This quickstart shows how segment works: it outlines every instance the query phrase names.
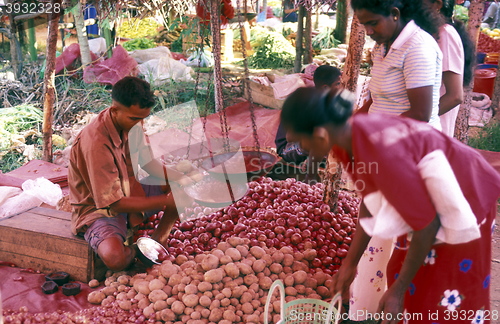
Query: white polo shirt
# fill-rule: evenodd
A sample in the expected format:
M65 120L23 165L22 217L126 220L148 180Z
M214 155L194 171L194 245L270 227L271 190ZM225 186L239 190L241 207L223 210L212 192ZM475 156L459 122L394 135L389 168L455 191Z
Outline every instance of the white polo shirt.
M407 89L429 86L433 86L433 101L432 114L429 123L436 128L441 129L438 113L439 107L440 90L442 75L442 53L434 38L415 24L413 20L408 23L394 42L384 58L385 48L382 44L376 44L373 49L372 54L373 66L371 72L372 77L369 87L373 101L369 113L379 113L393 115L398 115L410 109L410 104L407 93Z

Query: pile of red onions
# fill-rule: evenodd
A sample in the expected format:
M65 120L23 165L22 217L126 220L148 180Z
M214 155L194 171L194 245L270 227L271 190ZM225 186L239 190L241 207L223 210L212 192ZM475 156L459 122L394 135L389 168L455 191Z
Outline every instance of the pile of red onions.
M139 309L135 303L130 311L126 311L114 304L106 306L98 306L86 309L76 312L65 312L61 310L51 313L30 313L27 307L23 306L18 311L10 310L4 310L3 313L5 324L72 324L79 323L108 324L135 324L156 323L155 317L145 318L142 309Z
M317 184L311 186L291 178L281 181L275 181L270 178L263 178L258 181L250 182L248 194L234 204L216 212L211 208L204 208L197 205L186 209L183 219L188 215L189 220L175 225L171 233L167 249L173 257L181 254L188 255L198 254L215 248L220 241L224 241L232 235L250 239L250 245L277 247L290 246L296 251L302 252L308 249L316 249L317 256L312 263L313 267L312 272L319 269L329 274L335 273L346 254L354 234L358 211L359 199L352 192L340 191L335 213L331 211L329 206L323 202L323 184ZM163 214L158 214L150 218L139 231L138 235L150 235Z

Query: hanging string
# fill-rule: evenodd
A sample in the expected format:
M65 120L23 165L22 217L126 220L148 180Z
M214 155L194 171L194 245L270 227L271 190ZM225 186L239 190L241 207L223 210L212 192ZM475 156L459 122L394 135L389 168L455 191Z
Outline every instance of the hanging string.
M199 111L197 108L197 103L198 93L201 71L201 59L199 59L197 63L197 68L195 82L194 92L193 97L194 103L194 107L191 111L191 119L189 135L188 139L187 152L186 154L188 158L189 156L192 139L193 129L194 120L196 116L195 112L197 111L199 116ZM198 33L200 36L201 40L198 44L198 52L200 56L203 51L206 38L208 38L206 25L202 23L200 18L200 22L198 25ZM203 134L205 134L206 126L206 115L201 118L203 125ZM200 146L200 154L203 146L203 135L201 139L202 142ZM208 100L206 100L205 105L206 112L208 109ZM202 0L200 3L206 7L206 3ZM207 97L209 92L207 90Z
M246 91L250 105L250 115L252 124L252 128L254 139L255 146L260 154L260 144L257 131L254 102L252 96L252 92L249 85L250 80L246 49L246 37L244 37L244 29L242 19L241 11L240 0L237 0L237 11L241 14L238 14L238 20L240 31L240 36L242 52L243 59L244 65L244 72L245 76L243 82L243 90L245 94L245 90ZM247 15L247 0L244 0L243 3L244 7L243 11L245 18ZM261 158L261 164L263 162Z

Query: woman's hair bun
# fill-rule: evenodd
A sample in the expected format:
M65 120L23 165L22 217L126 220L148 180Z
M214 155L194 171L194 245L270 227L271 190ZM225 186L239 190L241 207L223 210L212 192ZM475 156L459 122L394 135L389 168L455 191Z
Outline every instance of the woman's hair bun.
M333 97L327 94L325 95L325 99L324 106L326 115L329 116L329 121L335 124L339 125L344 123L351 117L355 100L355 95L351 92L344 89L334 96Z

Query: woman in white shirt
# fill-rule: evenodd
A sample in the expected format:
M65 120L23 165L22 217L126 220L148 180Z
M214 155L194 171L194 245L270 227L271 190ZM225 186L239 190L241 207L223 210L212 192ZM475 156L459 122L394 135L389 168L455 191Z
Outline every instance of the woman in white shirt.
M427 122L436 128L441 129L438 113L439 109L439 89L441 85L442 54L434 38L421 27L433 28L436 34L439 27L436 19L437 13L422 7L422 2L409 0L401 1L382 1L354 0L350 3L360 22L365 28L366 32L376 43L372 51L372 58L373 64L369 89L372 98L360 110L360 112L379 113L391 115L400 115L418 120Z

